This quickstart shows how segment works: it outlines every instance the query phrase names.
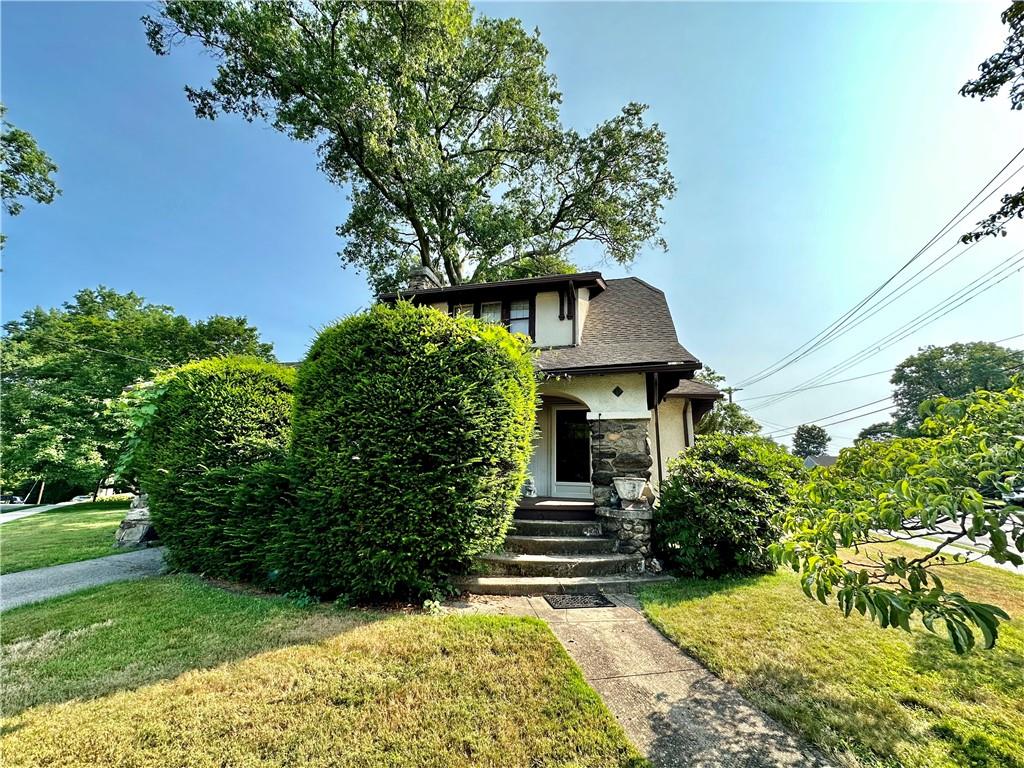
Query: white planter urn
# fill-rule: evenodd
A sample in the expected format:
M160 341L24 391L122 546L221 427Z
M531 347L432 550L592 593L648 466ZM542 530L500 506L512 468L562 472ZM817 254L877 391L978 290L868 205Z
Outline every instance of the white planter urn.
M621 501L624 509L638 509L646 507L646 501L643 497L644 492L647 482L645 478L639 477L615 477L613 481L616 491Z

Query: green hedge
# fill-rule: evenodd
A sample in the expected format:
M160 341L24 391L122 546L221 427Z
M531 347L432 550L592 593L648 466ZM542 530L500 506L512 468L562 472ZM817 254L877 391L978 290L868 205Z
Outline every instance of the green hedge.
M154 411L141 429L132 462L137 469L141 488L148 493L153 522L174 566L222 577L257 579L265 572L265 561L279 507L272 494L254 504L253 498L261 494L282 474L290 424L295 370L249 358L230 357L206 360L182 366L160 375L149 403Z
M667 566L684 574L700 576L737 572L764 572L774 570L768 547L780 537L774 517L790 503L795 481L803 472L801 461L774 443L763 438L716 433L699 438L696 444L669 464L669 479L663 484L660 504L656 512L653 532L656 551Z
M435 310L400 304L396 307L378 306L326 329L318 336L298 374L291 461L299 507L296 519L283 530L279 561L284 586L326 596L340 595L350 599L417 598L435 593L451 575L465 571L474 555L500 547L523 483L531 446L536 404L535 377L527 339L511 335L501 327L466 318L453 318Z

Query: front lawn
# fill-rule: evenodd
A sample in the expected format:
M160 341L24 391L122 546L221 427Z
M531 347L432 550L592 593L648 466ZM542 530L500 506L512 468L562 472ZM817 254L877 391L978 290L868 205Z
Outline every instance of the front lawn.
M3 524L0 528L0 574L8 573L91 559L126 551L114 549L114 534L129 507L129 503L90 502L55 509Z
M1024 577L976 564L942 569L946 587L1003 607L1015 618L1002 626L997 648L957 657L945 640L919 628L912 633L881 629L855 614L846 620L833 604L827 607L802 595L795 573L715 580L681 579L670 585L649 588L641 596L646 614L670 639L739 689L749 700L847 764L864 766L1014 768L1024 767Z
M9 611L3 615L2 660L6 678L0 708L7 717L0 742L5 767L37 765L202 766L300 765L305 766L638 766L645 764L547 627L537 620L505 617L369 614L324 607L299 607L284 599L225 592L190 577L170 576L108 586Z

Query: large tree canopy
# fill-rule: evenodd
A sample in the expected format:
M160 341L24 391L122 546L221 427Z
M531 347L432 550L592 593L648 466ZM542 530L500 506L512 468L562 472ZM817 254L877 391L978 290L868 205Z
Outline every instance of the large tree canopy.
M150 304L134 293L120 294L106 287L79 291L73 301L58 309L36 308L5 324L0 342L3 365L0 425L4 437L2 449L3 484L7 486L36 478L60 479L73 486L94 488L111 470L126 434L128 423L108 411L107 403L133 382L150 377L155 371L193 360L238 353L272 359L271 345L260 343L256 330L240 317L215 316L193 323L167 306Z
M198 41L219 63L210 86L185 89L199 117L235 112L248 120L261 119L298 140L318 142L322 168L334 183L351 185L352 212L338 231L346 240L342 260L365 270L375 289L394 289L412 266L426 265L452 284L489 278L510 269L537 275L559 267L573 246L590 242L619 264L631 262L646 243L665 244L659 236L662 202L674 193L663 132L643 121L645 106L632 103L585 135L559 124L560 95L537 33L528 34L518 20L477 17L467 2L393 2L328 0L267 2L194 2L175 0L164 5L159 16L144 18L151 48L160 55L187 38Z
M964 96L977 97L981 100L998 96L1005 86L1009 86L1010 109L1019 110L1024 109L1024 2L1013 2L1001 15L1002 22L1010 28L1003 50L994 54L979 65L979 77L966 83L959 92ZM1015 218L1024 218L1024 188L1017 192L1005 195L998 210L977 224L976 229L960 238L965 242L975 241L989 235L1006 235L1006 223Z
M943 347L928 346L901 362L894 371L891 381L895 388L893 398L896 405L894 427L897 434L914 434L923 419L919 412L923 403L939 396L958 398L977 390L1005 391L1011 384L1012 376L1024 361L1024 352L1006 348L990 342L956 343Z
M9 216L17 216L23 209L25 199L44 204L50 204L60 192L52 178L58 167L38 145L31 134L14 126L5 119L6 107L0 103L0 202L3 212ZM0 234L0 248L4 243L6 235Z

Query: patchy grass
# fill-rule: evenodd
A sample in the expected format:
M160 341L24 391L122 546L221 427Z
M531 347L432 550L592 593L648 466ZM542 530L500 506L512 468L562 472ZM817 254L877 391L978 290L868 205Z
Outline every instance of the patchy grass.
M834 605L824 606L803 596L794 573L785 572L767 576L710 580L686 579L646 590L641 596L646 614L672 640L729 682L770 715L798 731L847 766L1017 768L1024 766L1024 577L993 568L973 565L945 568L942 577L947 587L1006 609L1015 620L1002 624L997 648L957 657L944 640L919 627L913 633L882 629L855 614L846 620Z
M97 558L129 550L114 548L114 535L129 506L129 503L89 502L55 509L3 524L0 528L0 574L8 573Z
M113 585L8 612L3 617L4 714L8 714L0 739L5 767L53 764L143 766L499 766L638 766L645 764L546 626L537 620L505 617L368 614L316 606L302 609L284 599L223 592L190 577L177 576Z

